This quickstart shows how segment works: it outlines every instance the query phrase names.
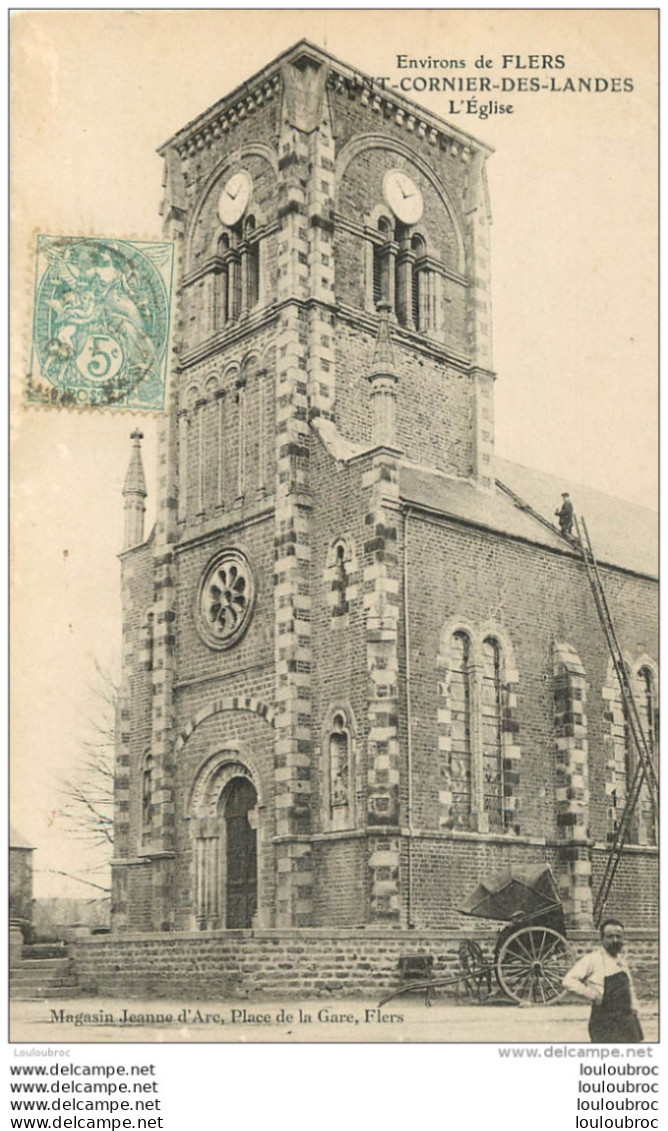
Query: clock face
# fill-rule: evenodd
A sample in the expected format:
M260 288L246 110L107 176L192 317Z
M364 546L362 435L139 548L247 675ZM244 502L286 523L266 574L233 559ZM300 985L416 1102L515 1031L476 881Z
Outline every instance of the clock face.
M246 171L242 170L232 175L227 182L221 193L218 204L218 215L223 224L230 226L237 222L243 214L249 202L252 189L252 179Z
M383 192L385 200L397 218L404 224L415 224L421 219L423 211L423 199L420 190L410 177L401 170L396 169L386 172L383 181Z

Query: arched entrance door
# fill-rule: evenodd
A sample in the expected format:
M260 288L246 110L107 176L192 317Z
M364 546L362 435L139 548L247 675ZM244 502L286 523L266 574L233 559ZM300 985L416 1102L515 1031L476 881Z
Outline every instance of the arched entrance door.
M257 805L257 792L248 778L235 777L224 788L218 801L218 815L223 823L221 848L225 855L224 873L225 877L225 926L229 928L250 928L257 906L257 834L253 819Z

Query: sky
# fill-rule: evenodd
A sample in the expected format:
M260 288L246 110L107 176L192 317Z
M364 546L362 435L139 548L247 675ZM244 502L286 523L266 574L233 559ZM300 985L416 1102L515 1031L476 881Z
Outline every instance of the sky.
M514 108L482 119L453 92L406 90L407 96L495 148L487 166L493 219L491 254L497 451L502 456L652 507L657 495L657 322L656 13L649 11L307 11L201 11L22 12L12 18L13 115L12 568L13 597L12 810L22 834L38 847L36 894L93 895L93 890L65 881L48 870L82 872L81 851L64 837L55 799L59 781L76 762L87 719L96 713L95 664L114 671L120 652L119 553L123 526L121 489L130 450L129 433L140 421L149 491L148 531L155 501L155 418L23 408L22 381L29 366L35 233L160 239L161 161L155 151L163 141L303 36L366 74L408 84L416 78L490 75L507 90L474 97ZM599 80L593 93L563 90L565 78ZM438 60L465 67L400 67L398 59ZM532 78L556 89L521 90ZM493 67L475 67L481 57Z

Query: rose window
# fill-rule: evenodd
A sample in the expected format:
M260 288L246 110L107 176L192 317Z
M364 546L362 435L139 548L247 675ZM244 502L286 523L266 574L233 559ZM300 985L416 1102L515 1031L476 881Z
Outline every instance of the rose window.
M235 550L224 550L207 568L200 587L198 608L199 628L207 644L216 648L225 648L236 642L244 632L249 620L253 601L253 581L250 566L244 555Z

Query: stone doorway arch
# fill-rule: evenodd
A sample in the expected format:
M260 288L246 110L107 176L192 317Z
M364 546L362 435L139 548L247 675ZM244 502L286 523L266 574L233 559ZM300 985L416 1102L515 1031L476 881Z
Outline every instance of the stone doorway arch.
M193 869L194 917L197 928L203 930L251 928L255 924L260 894L258 884L258 833L260 804L256 776L236 750L225 750L206 760L196 776L191 795L190 810L190 829L193 842Z
M235 776L222 790L218 803L218 815L221 826L221 839L220 848L225 857L222 871L225 881L225 889L222 895L225 906L225 928L251 928L257 906L257 792L248 778Z

